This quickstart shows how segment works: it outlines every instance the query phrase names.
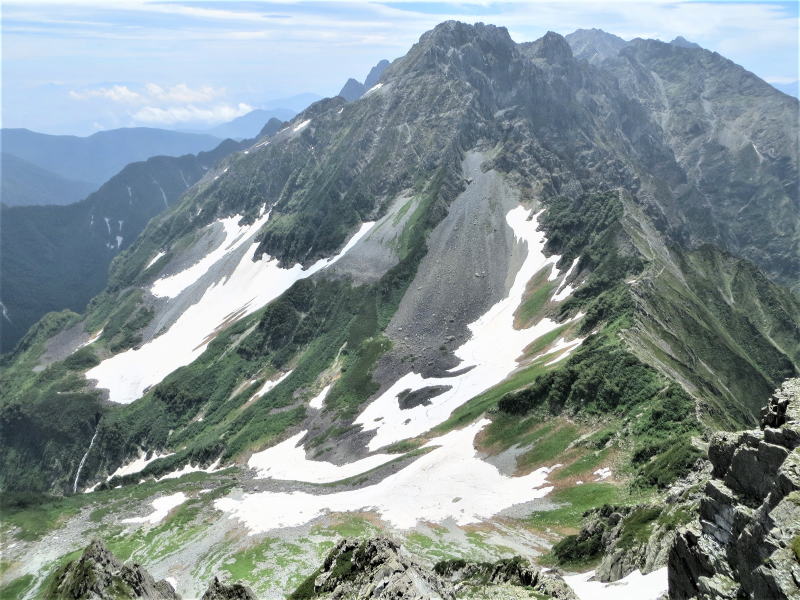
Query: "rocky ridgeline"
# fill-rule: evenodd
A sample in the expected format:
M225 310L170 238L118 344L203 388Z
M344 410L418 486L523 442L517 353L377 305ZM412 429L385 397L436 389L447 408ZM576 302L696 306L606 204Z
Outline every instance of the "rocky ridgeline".
M668 557L670 599L800 599L800 378L785 383L762 410L762 429L733 433L718 433L712 438L709 450L712 472L699 503L699 520L690 525L678 535Z
M556 600L578 600L559 574L544 571L519 557L491 563L478 563L455 560L443 561L430 568L405 555L396 542L383 536L364 540L344 539L329 553L322 566L288 597L292 600L328 599L333 600L451 600L492 596L505 599L530 598L534 591L541 597ZM157 581L138 564L124 564L99 541L93 541L80 558L67 564L56 572L46 597L50 600L182 600L166 580ZM200 600L256 600L256 595L247 587L239 583L225 584L215 577Z
M156 581L144 568L137 564L123 564L100 540L93 540L80 558L68 563L57 571L45 596L49 600L182 600L167 580ZM246 586L236 583L231 585L223 584L215 577L200 600L256 600L255 594Z
M101 541L94 540L86 549L80 558L70 562L57 571L46 597L56 600L100 600L122 598L140 598L150 600L180 600L172 586L165 580L156 581L147 571L137 564L124 564L113 554L106 547Z
M491 563L477 563L455 560L438 562L432 570L403 554L397 543L388 538L380 537L364 540L344 539L329 554L320 570L308 578L291 597L296 600L303 598L325 598L347 600L388 599L451 600L489 593L502 598L527 597L533 592L559 600L576 600L576 596L560 576L554 573L547 573L519 557Z

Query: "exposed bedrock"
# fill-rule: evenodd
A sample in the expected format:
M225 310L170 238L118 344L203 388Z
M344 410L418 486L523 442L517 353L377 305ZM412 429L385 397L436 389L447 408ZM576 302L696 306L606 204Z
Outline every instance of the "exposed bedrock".
M713 475L706 485L700 502L699 519L679 534L669 556L669 597L676 600L699 598L720 599L800 599L800 379L791 379L776 392L762 412L762 428L758 430L715 434L708 449Z
M575 594L558 574L546 572L519 557L488 563L477 563L460 560L448 560L439 562L431 569L406 555L395 541L384 536L365 540L344 539L330 552L320 569L306 580L294 594L292 598L325 598L347 600L453 600L457 598L486 597L509 598L530 597L533 592L559 600L577 600Z

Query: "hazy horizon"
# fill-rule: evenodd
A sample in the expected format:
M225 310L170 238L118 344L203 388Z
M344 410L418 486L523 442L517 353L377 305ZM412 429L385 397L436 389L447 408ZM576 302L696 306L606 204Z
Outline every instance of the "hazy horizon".
M350 76L362 80L372 65L385 58L391 60L402 56L421 34L444 20L480 21L506 27L516 42L532 41L550 30L565 35L577 29L597 27L626 39L641 37L670 41L679 35L725 56L784 91L797 86L797 4L792 2L621 2L600 6L579 2L341 2L153 2L130 0L107 3L90 0L83 3L6 1L3 13L3 127L22 127L46 133L88 135L95 131L120 127L143 126L200 131L260 108L303 108L302 102L286 107L286 98L306 94L322 97L335 95Z

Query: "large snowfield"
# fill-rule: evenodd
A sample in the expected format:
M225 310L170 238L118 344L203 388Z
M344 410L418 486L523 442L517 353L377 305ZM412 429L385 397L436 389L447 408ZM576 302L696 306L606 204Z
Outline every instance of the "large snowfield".
M541 468L523 477L509 477L502 474L496 467L481 459L473 446L474 438L490 421L484 419L469 426L434 439L423 447L432 449L403 469L372 486L329 494L313 494L305 492L260 492L222 498L214 502L216 508L241 521L251 535L278 529L302 525L326 513L368 511L377 512L385 522L400 530L412 528L419 522L439 523L451 519L458 525L480 522L512 506L546 496L553 487L545 485L551 468ZM315 466L307 477L301 472L292 475L292 479L300 480L311 479L319 474ZM352 469L341 467L343 476L353 475ZM332 467L324 467L326 477L333 473Z
M130 349L105 360L87 372L86 377L97 381L97 387L109 389L109 399L114 402L127 404L141 397L147 388L158 383L177 368L190 364L204 352L215 331L231 321L251 314L279 296L298 280L306 278L334 263L347 253L370 229L375 223L364 223L337 255L326 259L321 259L305 270L299 263L288 269L279 268L277 260L264 254L258 261L254 259L258 244L253 239L270 217L268 212L249 226L239 226L240 215L216 221L225 229L225 239L221 244L195 264L177 274L155 281L151 290L155 296L175 298L182 293L191 293L193 285L207 272L241 246L249 243L250 247L230 274L208 287L197 302L184 312L168 330L137 349Z

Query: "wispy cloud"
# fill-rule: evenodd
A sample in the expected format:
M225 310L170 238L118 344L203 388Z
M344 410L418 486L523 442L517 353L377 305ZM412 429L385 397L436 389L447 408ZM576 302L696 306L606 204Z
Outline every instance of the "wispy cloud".
M79 91L75 90L70 90L68 95L72 98L78 100L83 100L95 98L102 98L117 102L129 104L135 104L144 101L144 97L140 94L123 85L116 85L109 87L104 87Z
M228 121L248 113L253 110L253 106L243 103L239 103L235 105L222 104L206 107L198 107L193 105L181 106L174 106L167 108L162 108L150 106L144 107L132 115L134 120L141 123L165 125L173 125L182 123L197 122L211 123Z
M215 123L232 119L253 110L252 106L246 103L211 103L226 95L225 89L206 85L193 88L184 83L168 86L147 82L138 92L127 85L114 85L78 90L70 90L69 95L74 100L96 100L105 101L130 107L126 112L131 120L136 123L167 125L192 122Z

